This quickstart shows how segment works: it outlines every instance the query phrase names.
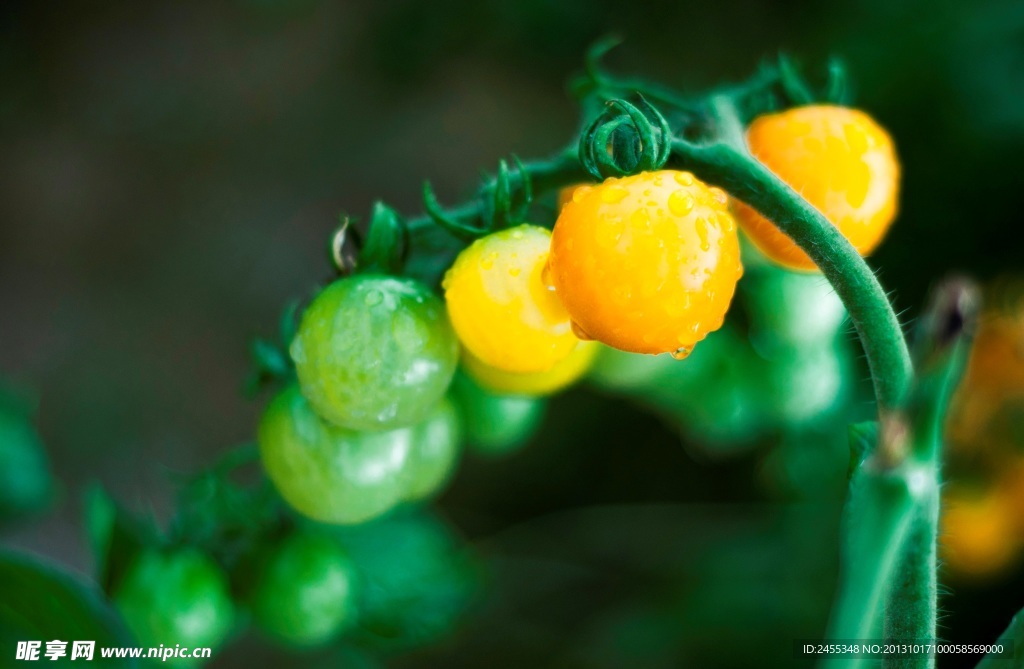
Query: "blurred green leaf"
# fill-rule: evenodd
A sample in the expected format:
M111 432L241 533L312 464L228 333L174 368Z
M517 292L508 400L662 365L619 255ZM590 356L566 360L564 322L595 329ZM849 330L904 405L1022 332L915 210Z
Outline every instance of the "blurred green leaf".
M96 484L87 489L84 502L86 531L94 559L94 572L97 582L104 592L110 594L114 592L125 573L141 550L159 542L160 538L156 528L132 516L117 504L101 486Z
M40 657L49 666L53 665L43 657L46 641L59 640L68 642L67 653L60 664L70 662L72 641L96 641L94 658L87 666L123 668L137 666L133 659L104 660L100 654L100 647L126 646L132 643L121 621L94 586L83 583L66 571L27 555L7 553L0 555L0 635L0 664L7 666L14 659L17 641L42 641Z
M976 669L1024 669L1024 610L1014 616L1006 630L1001 634L995 644L1007 647L1013 645L1013 657L1000 657L994 654L989 654L981 660Z
M52 501L54 490L54 483L42 442L31 420L31 414L34 409L31 403L19 396L0 389L0 525L17 521L45 509Z

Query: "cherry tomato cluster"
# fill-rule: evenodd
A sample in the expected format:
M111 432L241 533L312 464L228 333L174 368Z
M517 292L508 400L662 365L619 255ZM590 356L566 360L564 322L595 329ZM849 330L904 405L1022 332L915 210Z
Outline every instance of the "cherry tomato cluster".
M451 530L437 518L422 512L405 512L348 529L305 524L291 528L284 535L267 537L259 546L228 566L197 546L141 546L109 588L112 601L140 645L218 649L243 630L249 619L265 637L290 648L311 648L343 640L349 647L370 651L418 646L444 636L461 617L472 599L478 576L474 560L459 546ZM192 658L170 658L170 663L196 667L202 660Z
M465 437L488 452L503 451L522 443L536 429L542 407L540 398L568 386L588 372L601 344L622 351L685 358L710 333L722 328L743 270L737 221L766 256L788 268L813 269L807 256L765 217L686 171L662 169L565 189L553 230L524 222L480 236L459 253L441 281L443 299L424 283L373 268L330 283L308 306L289 348L298 381L271 401L260 425L259 440L265 469L283 498L302 514L325 523L356 524L380 516L403 503L428 499L442 489L457 465ZM809 106L760 117L748 129L750 151L793 188L806 195L861 253L878 245L895 212L899 170L889 136L863 112L834 106ZM743 422L726 400L706 417L706 424ZM814 396L779 409L796 417L814 412ZM743 365L725 364L734 378L743 380L750 370ZM812 361L803 366L812 377L820 371ZM836 384L817 398L834 397Z

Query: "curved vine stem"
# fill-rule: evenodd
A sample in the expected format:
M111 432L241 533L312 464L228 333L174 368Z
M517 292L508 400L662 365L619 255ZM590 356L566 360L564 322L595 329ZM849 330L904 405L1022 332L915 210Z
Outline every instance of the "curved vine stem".
M884 412L899 406L912 375L911 359L899 322L886 295L873 272L844 236L814 207L749 153L743 135L743 128L733 102L729 97L719 96L712 100L711 107L717 127L717 142L699 144L677 139L672 143L676 165L692 170L703 179L720 186L769 218L811 257L836 291L849 312L865 351L880 410Z

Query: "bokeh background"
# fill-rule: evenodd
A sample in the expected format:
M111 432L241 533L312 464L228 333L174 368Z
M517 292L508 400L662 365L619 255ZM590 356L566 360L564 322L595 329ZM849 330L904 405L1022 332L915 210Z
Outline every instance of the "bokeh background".
M325 245L341 211L363 216L377 197L410 214L420 211L419 184L429 177L444 202L464 196L502 156L544 156L576 132L579 112L565 89L589 43L611 32L626 40L608 59L610 67L694 89L747 76L760 60L786 49L815 73L834 54L847 62L858 101L894 134L904 166L901 216L872 262L909 323L935 279L957 270L987 281L1022 270L1024 244L1019 230L1024 122L1024 6L1011 0L826 3L730 1L636 5L602 1L237 0L221 3L7 2L0 12L0 379L37 399L37 424L60 489L48 512L6 530L2 543L42 553L85 573L91 567L80 523L82 486L99 480L129 506L167 516L176 479L250 437L262 403L243 398L249 339L272 331L284 302L308 294L330 274ZM839 494L797 494L766 483L764 443L721 458L686 442L656 412L585 386L554 400L542 436L514 459L468 459L439 507L496 564L491 593L463 632L440 646L394 660L396 666L676 667L681 658L729 667L772 657L785 667L793 636L821 636L834 582ZM1024 570L1009 562L984 578L950 577L942 598L941 634L955 642L993 640L1024 602ZM215 658L214 667L248 666L257 648L230 648ZM867 418L871 407L854 402L849 416Z

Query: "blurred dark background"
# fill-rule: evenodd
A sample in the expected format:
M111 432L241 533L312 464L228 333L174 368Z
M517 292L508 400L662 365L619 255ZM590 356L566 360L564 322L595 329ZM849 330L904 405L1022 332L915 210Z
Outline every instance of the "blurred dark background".
M131 506L167 514L175 478L251 437L260 406L242 396L250 336L272 331L282 305L327 277L326 241L341 211L363 216L377 197L410 214L420 211L419 186L428 177L447 202L468 193L480 173L510 153L538 157L562 146L579 122L565 85L593 40L612 32L626 40L609 58L609 67L693 89L747 76L761 60L785 49L815 74L833 54L847 62L858 102L893 133L904 165L901 216L872 262L909 321L933 280L955 270L985 279L1022 269L1020 157L1024 142L1024 4L1007 0L981 2L865 0L855 3L721 1L709 3L540 2L237 0L222 3L6 2L0 15L0 376L38 396L40 429L63 494L53 513L8 535L4 542L49 555L84 571L89 564L80 527L79 492L86 482L100 480ZM833 577L836 528L818 519L805 528L823 555L805 603L772 601L771 592L742 585L811 578L786 561L788 539L771 533L779 515L803 513L803 506L769 506L752 457L711 464L692 455L656 418L582 389L556 401L543 439L518 460L467 463L441 505L468 537L496 547L518 531L530 546L577 546L577 552L604 556L610 537L623 537L599 570L617 584L644 573L683 539L705 546L716 538L677 520L681 502L731 542L728 527L776 537L753 552L737 545L717 569L745 574L724 597L752 616L741 621L725 602L722 624L739 638L761 618L802 605L818 621ZM1024 601L1024 581L1011 575L993 583L954 585L943 600L942 632L956 641L992 640ZM568 632L615 647L612 622L584 626L569 607L544 611L545 629L506 629L509 638L556 645ZM576 543L548 536L542 519L583 508ZM658 647L678 619L650 614L643 648ZM567 651L553 666L621 666ZM559 597L596 592L582 572ZM651 504L651 512L623 518L626 504ZM503 661L488 666L517 666L511 641Z

